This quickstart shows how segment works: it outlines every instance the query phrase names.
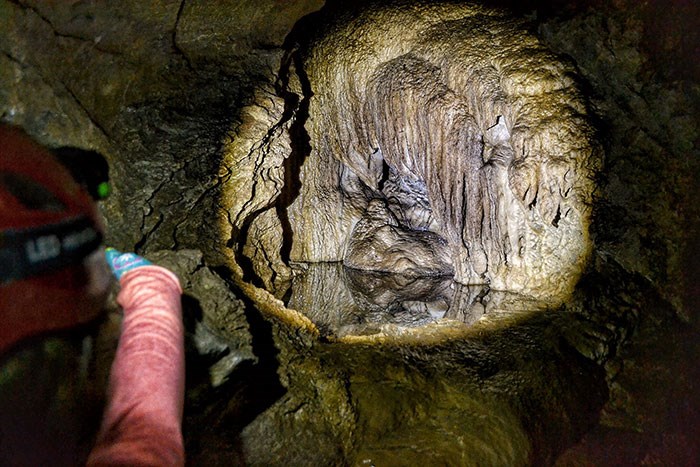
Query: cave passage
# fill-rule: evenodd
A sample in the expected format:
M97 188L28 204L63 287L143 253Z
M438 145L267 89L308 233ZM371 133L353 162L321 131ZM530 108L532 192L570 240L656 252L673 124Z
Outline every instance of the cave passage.
M316 264L339 263L348 270L329 282L361 293L348 277L358 274L351 271L453 281L450 291L468 286L490 291L481 299L500 292L523 297L524 301L556 307L569 298L592 253L588 234L593 178L601 154L583 97L576 85L573 66L549 53L521 22L500 11L473 5L437 4L419 10L386 8L382 14L361 9L331 19L313 15L298 24L288 37L276 84L260 89L226 151L225 169L236 174L225 191L223 228L230 230L233 259L244 270L244 279L289 300L290 305L304 308L297 292L309 278L299 278L299 271L311 271ZM392 323L391 310L403 316L398 322L423 323L439 317L436 311L410 312L400 299L372 319ZM461 303L461 311L446 312L442 316L472 316L472 304ZM357 299L369 307L366 312L372 315L372 300ZM403 292L387 289L388 296Z

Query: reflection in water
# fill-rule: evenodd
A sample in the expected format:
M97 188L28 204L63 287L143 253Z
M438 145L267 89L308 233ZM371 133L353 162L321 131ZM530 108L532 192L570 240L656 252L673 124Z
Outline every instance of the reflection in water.
M287 306L305 314L318 326L322 334L340 337L347 335L364 335L378 333L386 326L405 327L417 327L443 319L457 320L470 326L485 315L494 316L499 314L510 315L546 308L543 304L518 294L490 290L487 285L476 285L468 286L456 283L449 277L410 277L402 275L360 271L344 267L341 263L305 263L296 265Z

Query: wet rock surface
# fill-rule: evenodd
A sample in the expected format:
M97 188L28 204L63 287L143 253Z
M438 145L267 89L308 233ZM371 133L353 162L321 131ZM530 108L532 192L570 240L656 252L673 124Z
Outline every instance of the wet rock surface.
M183 289L183 312L187 320L188 342L193 348L190 353L199 355L208 361L209 381L214 388L224 383L232 372L240 365L255 363L256 359L252 346L252 338L245 312L245 304L230 290L226 281L204 263L201 251L193 250L166 251L162 250L147 255L150 260L171 270L178 276Z
M698 315L693 288L697 281L698 68L690 53L697 48L696 7L680 2L570 2L520 2L513 6L548 50L571 57L602 133L606 156L592 202L592 261L563 305L545 309L516 299L517 313L498 313L500 297L479 287L456 294L441 285L360 273L337 286L317 286L338 276L343 266L302 270L294 277L290 259L308 254L301 245L327 245L322 230L307 228L304 242L290 243L295 202L303 191L343 186L348 219L361 219L372 192L360 183L359 170L321 171L323 178L301 177L294 164L309 172L336 164L329 154L304 159L315 131L310 76L296 50L299 31L315 32L314 16L298 21L322 2L232 2L202 5L198 2L122 2L112 7L96 2L45 2L0 0L0 115L53 147L71 145L102 151L110 163L114 195L101 205L110 245L142 253L179 271L186 285L185 310L188 323L188 396L184 432L191 465L300 464L552 464L606 463L619 459L632 463L697 464L697 399ZM378 176L394 216L412 231L434 224L427 184L392 163L370 158L367 170ZM491 118L482 133L493 141L495 162L501 158L499 121ZM352 232L353 223L319 217L343 234ZM257 198L225 196L231 188L265 194ZM323 199L299 210L334 211ZM326 331L347 321L360 328L347 333ZM379 327L366 318L368 310L382 317ZM532 209L552 212L554 204L538 203ZM336 254L316 257L321 261L344 259ZM324 14L332 16L337 2L330 1ZM281 292L276 296L252 284Z
M327 9L291 33L296 44L283 63L278 93L287 103L267 108L278 117L250 115L251 124L235 129L226 165L253 181L224 187L224 195L235 200L222 223L230 221L232 233L242 231L245 223L255 226L257 249L251 260L256 271L268 269L264 276L287 275L282 262L342 261L354 268L402 273L447 274L449 263L456 281L465 284L489 284L493 289L522 293L558 304L569 294L585 266L591 247L588 235L593 180L602 154L584 100L577 86L573 66L548 52L528 31L525 23L500 11L476 5L433 2L370 2L366 8ZM232 242L244 251L248 236L232 236ZM276 149L288 146L284 160ZM387 214L377 212L383 199ZM444 265L435 268L436 255ZM410 260L404 251L413 249ZM278 130L288 125L287 134Z
M470 325L483 318L493 322L503 319L513 319L520 314L525 316L551 308L548 304L516 293L495 291L486 286L468 286L454 282L451 276L420 276L392 273L370 272L349 268L340 263L319 263L298 265L284 306L303 312L318 327L321 334L328 338L381 334L393 334L432 323L451 325L458 323Z
M447 241L435 232L420 230L412 230L401 225L382 200L370 200L363 216L355 225L349 238L343 264L354 269L414 276L452 276L454 271Z

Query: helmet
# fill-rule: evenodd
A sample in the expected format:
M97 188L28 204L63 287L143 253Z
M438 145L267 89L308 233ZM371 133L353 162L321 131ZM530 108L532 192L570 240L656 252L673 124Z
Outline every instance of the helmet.
M0 354L27 336L68 329L91 321L99 315L109 285L110 275L106 263L100 265L102 233L93 202L64 166L59 163L49 150L37 144L20 129L0 124Z

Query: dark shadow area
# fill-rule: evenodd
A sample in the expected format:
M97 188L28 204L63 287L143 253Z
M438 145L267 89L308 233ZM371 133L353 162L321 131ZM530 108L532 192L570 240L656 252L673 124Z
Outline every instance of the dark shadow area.
M684 0L652 0L644 5L644 22L651 26L645 29L641 44L652 60L655 70L648 69L650 73L657 73L665 79L675 79L700 81L700 61L693 59L700 54L700 3ZM483 0L481 3L487 6L506 9L521 17L533 20L533 25L554 18L559 20L571 18L595 10L607 10L611 6L609 1L601 0ZM385 5L389 4L410 5L412 0L360 0L350 3L343 0L327 0L323 11L336 14L373 4ZM617 2L616 8L627 9L629 1ZM447 0L452 3L464 5L465 0Z
M260 288L264 288L264 282L255 271L254 264L250 257L245 255L244 250L249 236L249 232L253 222L258 216L270 209L270 207L265 207L254 211L245 218L240 229L232 227L231 238L227 243L227 247L235 249L235 254L236 262L241 268L243 272L243 280Z
M245 459L239 439L240 431L253 420L283 396L286 390L280 383L277 371L278 366L277 351L273 341L271 325L242 293L237 294L245 303L245 313L249 326L256 362L244 361L237 365L216 388L211 385L210 367L228 354L228 350L203 355L198 352L192 341L195 326L202 318L202 309L195 298L183 296L183 310L187 334L186 345L187 390L183 430L189 460L196 465L210 465L214 458L218 464L226 459L227 465L245 465ZM229 269L217 269L217 274L224 278L230 277Z
M81 149L70 147L60 147L52 150L53 153L59 160L71 173L74 178L91 196L96 201L104 199L110 194L109 182L109 167L107 162L103 155L95 151Z
M280 253L282 259L288 266L293 239L293 231L288 217L287 210L299 196L301 189L300 170L311 151L310 138L306 130L305 125L309 115L309 104L312 92L308 78L304 70L302 61L297 51L290 48L289 37L285 43L288 56L283 59L284 64L280 71L280 77L276 87L279 95L284 98L286 102L298 102L295 112L295 117L289 129L292 151L284 162L284 185L282 191L275 202L275 208L283 230L283 241ZM293 64L293 71L301 84L302 92L301 98L288 90L291 68Z
M299 195L301 188L300 171L306 158L311 153L310 139L305 127L309 114L309 102L313 93L298 50L301 39L298 24L285 40L283 47L286 51L282 59L275 86L275 91L284 101L285 105L282 117L268 132L266 138L270 138L276 129L291 121L288 130L292 152L283 160L283 184L281 192L271 205L258 209L247 215L239 230L234 229L231 236L238 245L235 256L244 273L243 279L259 287L264 287L262 279L255 273L252 262L243 252L248 240L250 227L256 218L273 207L282 227L282 242L280 254L282 260L288 267L293 238L293 233L287 211ZM301 85L302 96L290 90L290 80L293 74ZM276 273L272 271L273 276L271 280L274 284Z

